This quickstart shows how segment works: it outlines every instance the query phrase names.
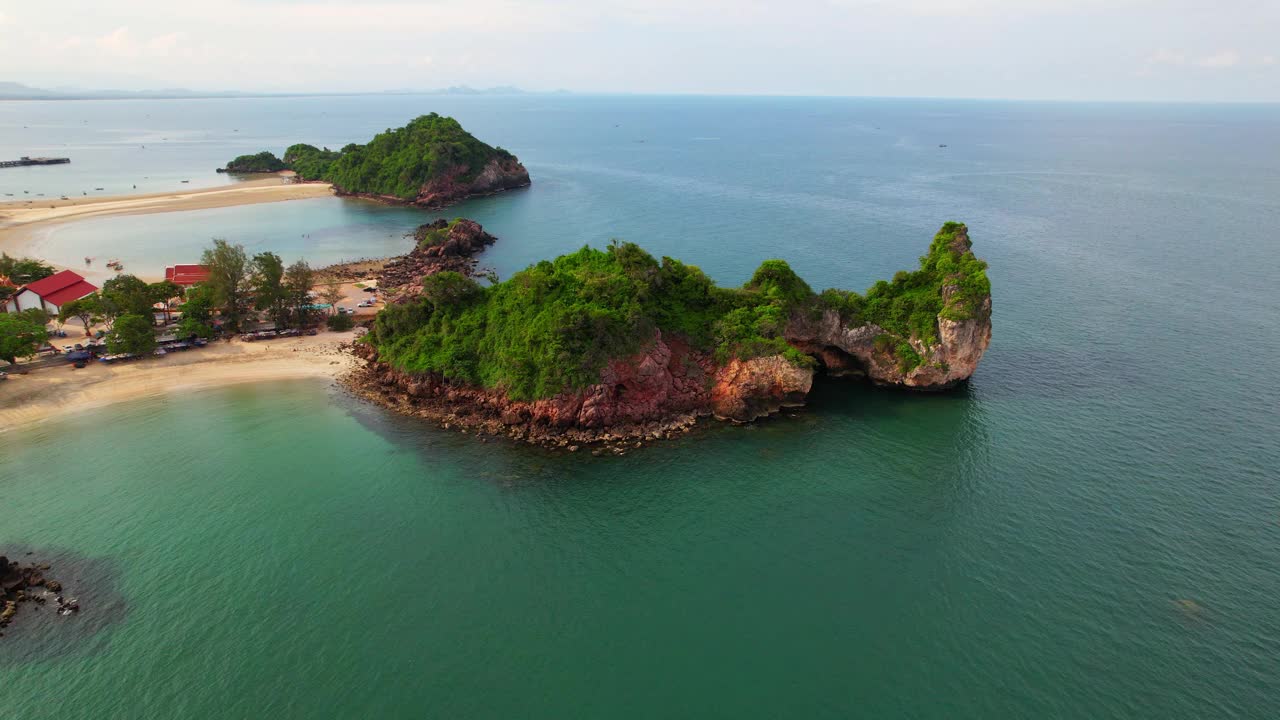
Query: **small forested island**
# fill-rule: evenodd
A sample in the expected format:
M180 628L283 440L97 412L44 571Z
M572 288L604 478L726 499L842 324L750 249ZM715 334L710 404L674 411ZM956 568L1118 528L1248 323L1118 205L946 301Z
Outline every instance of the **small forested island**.
M916 271L903 271L861 293L837 289L816 293L781 260L766 260L742 288L719 288L699 269L671 258L656 259L634 244L616 242L603 250L588 248L534 265L503 282L481 285L465 265L447 265L446 257L468 259L493 239L471 220L423 226L413 253L390 266L399 273L380 284L403 287L396 301L383 310L356 349L367 363L350 381L362 394L402 410L466 428L561 446L573 443L661 437L706 415L743 423L805 401L816 372L863 377L877 384L924 390L943 390L971 377L991 339L991 298L985 263L973 255L966 225L950 222L941 227Z
M253 155L242 155L229 162L225 168L219 168L216 172L222 172L242 174L275 173L288 169L284 162L267 150Z
M452 118L432 113L416 118L404 127L377 134L366 145L350 144L337 151L297 143L286 150L282 159L267 151L234 159L221 171L244 173L292 170L304 181L330 182L339 194L360 196L398 203L409 203L428 208L438 208L467 198L530 185L529 173L515 156L504 149L485 144L466 131Z

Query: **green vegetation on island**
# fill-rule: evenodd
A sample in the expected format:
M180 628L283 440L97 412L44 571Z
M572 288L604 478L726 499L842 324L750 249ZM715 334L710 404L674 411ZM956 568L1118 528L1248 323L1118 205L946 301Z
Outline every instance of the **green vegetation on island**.
M229 162L224 171L234 173L273 173L288 169L284 162L267 150L253 155L242 155Z
M449 201L473 192L487 192L528 183L528 176L514 155L501 148L485 144L470 134L453 118L432 113L414 119L407 126L378 133L366 144L350 144L337 151L301 143L289 146L281 161L269 152L238 158L232 163L243 161L264 164L278 164L281 169L292 169L303 179L329 182L343 192L374 195L408 202L419 200L431 183L446 183L439 193L427 193L432 201ZM501 168L492 179L482 179L481 174L494 167Z
M920 270L898 272L891 281L877 281L863 297L856 292L832 289L824 291L818 298L820 307L837 311L846 325L875 324L887 332L878 338L878 345L896 354L906 371L918 366L922 359L906 339L913 338L928 346L938 343L937 318L961 322L973 316L990 293L990 283L985 272L987 265L966 248L956 247L957 235L966 231L962 223L947 222L935 236L927 255L920 257ZM943 292L946 286L954 287L948 300Z
M380 359L405 372L436 373L449 380L489 388L502 388L514 400L542 398L597 382L608 360L633 355L651 341L656 330L685 338L695 348L713 353L717 362L780 354L799 366L813 361L788 343L784 333L794 317L835 310L847 325L878 324L903 363L921 361L908 339L928 345L937 342L937 318L964 319L990 291L984 263L955 240L965 226L948 222L936 236L918 271L898 273L892 282L878 282L866 295L833 289L818 295L781 260L766 260L742 288L719 288L698 268L667 257L658 261L635 244L614 242L605 250L588 248L528 267L504 282L485 286L459 273L443 272L425 278L422 295L413 302L389 306L379 314L367 340L376 348ZM956 287L944 303L944 286Z

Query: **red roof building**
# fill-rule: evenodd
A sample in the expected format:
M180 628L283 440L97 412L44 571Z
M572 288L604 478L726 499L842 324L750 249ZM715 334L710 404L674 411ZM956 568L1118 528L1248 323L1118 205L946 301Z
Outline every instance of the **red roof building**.
M165 272L165 279L183 287L187 287L209 280L209 268L196 264L185 264L166 267Z
M46 278L33 282L19 289L7 302L4 309L9 312L18 312L35 308L40 308L52 313L57 313L63 304L83 298L96 292L98 288L73 271L65 270Z

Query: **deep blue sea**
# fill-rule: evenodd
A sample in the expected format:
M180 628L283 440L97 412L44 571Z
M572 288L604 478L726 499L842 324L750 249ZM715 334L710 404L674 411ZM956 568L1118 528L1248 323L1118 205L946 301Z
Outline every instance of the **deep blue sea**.
M740 284L764 258L784 258L815 287L863 288L914 264L944 220L964 221L993 282L994 341L971 383L948 394L916 396L821 379L807 408L746 427L708 424L679 440L610 459L485 443L360 404L318 382L248 387L128 404L0 436L0 552L37 549L84 587L87 612L62 625L48 617L0 638L0 707L17 718L194 717L1271 718L1280 706L1280 512L1280 106L1089 104L807 98L378 96L184 101L0 102L0 156L68 154L71 166L0 171L0 193L116 194L225 183L213 170L235 155L302 142L339 147L431 111L452 115L481 139L516 152L532 174L532 187L451 207L500 237L481 259L504 277L538 260L617 237L700 266L722 284ZM319 263L404 251L403 234L434 215L339 198L75 222L45 230L36 247L55 262L112 254L139 272L194 259L213 236ZM48 457L72 451L84 461L48 472Z

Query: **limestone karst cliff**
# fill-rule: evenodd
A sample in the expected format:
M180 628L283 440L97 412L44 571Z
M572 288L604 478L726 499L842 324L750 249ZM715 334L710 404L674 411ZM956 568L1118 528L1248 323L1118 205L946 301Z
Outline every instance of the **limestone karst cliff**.
M359 384L366 394L404 409L462 425L539 441L584 442L599 438L652 437L706 415L743 423L804 402L817 372L863 377L878 384L936 391L950 387L972 376L991 339L991 297L984 263L973 255L966 226L949 222L939 231L917 270L901 272L862 294L834 289L816 295L783 261L767 260L743 288L718 288L698 269L667 257L658 261L633 244L615 243L605 250L586 249L535 265L504 282L483 286L470 277L474 253L492 240L477 224L461 220L427 226L410 261L391 266L405 291L379 317L358 351L369 362Z

